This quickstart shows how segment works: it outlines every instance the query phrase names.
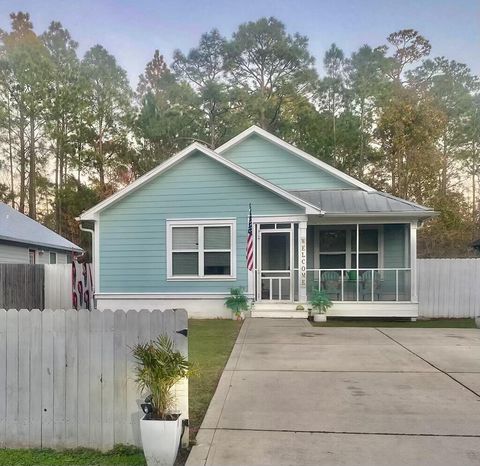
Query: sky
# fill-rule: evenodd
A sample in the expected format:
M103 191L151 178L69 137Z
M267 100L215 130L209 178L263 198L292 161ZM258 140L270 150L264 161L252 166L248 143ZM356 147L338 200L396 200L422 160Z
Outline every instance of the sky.
M178 48L185 52L197 44L201 34L217 27L224 36L230 37L239 24L266 16L273 16L285 23L289 33L298 32L310 38L310 50L315 58L320 72L323 55L331 43L335 42L348 55L366 43L373 46L384 44L387 36L392 32L407 28L416 29L432 43L432 56L443 56L467 64L475 74L480 74L480 0L245 0L241 2L229 0L53 0L0 0L0 28L9 30L9 13L13 11L29 11L37 33L43 32L52 20L58 20L69 30L73 38L80 44L79 49L81 55L94 44L101 44L116 57L119 64L127 70L132 85L136 86L138 76L152 57L155 49L159 49L170 64L173 51Z

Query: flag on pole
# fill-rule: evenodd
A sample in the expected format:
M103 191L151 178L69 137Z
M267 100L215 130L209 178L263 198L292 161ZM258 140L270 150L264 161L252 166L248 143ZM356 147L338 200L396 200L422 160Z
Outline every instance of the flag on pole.
M253 270L254 265L253 252L253 230L252 219L251 204L249 204L249 208L248 231L247 235L246 254L247 268L249 271Z

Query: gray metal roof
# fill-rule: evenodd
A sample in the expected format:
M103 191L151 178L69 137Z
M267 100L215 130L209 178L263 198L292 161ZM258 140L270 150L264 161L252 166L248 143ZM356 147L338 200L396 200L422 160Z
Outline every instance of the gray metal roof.
M419 216L433 216L435 213L432 209L410 202L382 192L367 192L360 190L313 190L289 191L294 195L320 208L325 211L326 215L371 214L401 214Z
M17 211L8 205L0 202L0 240L9 241L60 250L82 252L81 248L44 226L23 214Z

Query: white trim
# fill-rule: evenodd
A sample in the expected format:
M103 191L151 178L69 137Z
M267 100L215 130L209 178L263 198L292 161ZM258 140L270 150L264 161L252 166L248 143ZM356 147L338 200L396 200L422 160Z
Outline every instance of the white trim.
M195 293L191 292L175 293L169 292L147 293L141 293L137 292L133 293L122 293L106 292L104 293L97 293L96 297L100 299L116 299L120 300L125 299L193 299L200 299L204 298L215 299L225 299L228 293L215 292Z
M94 231L94 235L92 236L93 242L92 248L93 252L94 276L94 296L96 291L100 291L100 227L100 222L95 220Z
M399 211L395 212L365 212L360 214L358 213L344 213L326 212L324 216L329 219L342 218L358 218L359 216L364 217L374 217L376 218L380 216L383 217L398 217L407 216L410 218L426 218L435 217L439 215L437 212L431 211Z
M298 300L301 302L307 302L307 263L308 257L307 250L308 252L307 229L307 221L298 223L298 290Z
M334 176L367 192L375 192L375 189L346 174L300 149L288 143L268 132L254 125L253 125L224 144L215 150L220 154L239 143L251 135L256 134L288 151L293 154L322 169Z
M418 301L417 286L417 222L411 222L410 227L410 257L411 279L411 301Z
M167 255L166 259L167 265L167 281L232 281L236 280L236 257L237 253L236 246L236 219L230 218L226 219L172 219L166 221L166 233ZM198 249L194 251L198 254L198 275L188 276L174 276L172 268L172 255L174 252L172 242L172 228L178 228L187 227L193 226L198 228ZM230 228L230 246L229 250L205 250L203 237L204 233L204 228L211 226L224 226ZM204 256L205 252L229 252L230 256L230 275L204 275Z
M198 143L194 143L189 146L175 155L146 174L142 176L127 186L90 209L82 213L79 217L80 220L94 220L94 214L99 212L140 187L162 173L166 171L196 151L200 152L230 169L285 199L305 209L305 213L310 214L318 214L323 215L323 211L317 207L295 196L283 189L228 160L217 153Z
M334 302L332 307L328 311L327 316L353 317L418 317L418 302L386 302Z
M295 223L304 221L308 221L308 215L293 215L277 216L273 215L269 216L267 215L265 216L252 216L252 222L257 224L260 223Z
M409 224L413 221L418 221L413 215L406 215L395 217L394 215L386 217L383 215L374 216L370 217L356 214L349 217L342 217L334 218L326 215L321 217L320 216L310 215L308 218L308 225L328 226L346 225L365 224L399 224L404 223Z

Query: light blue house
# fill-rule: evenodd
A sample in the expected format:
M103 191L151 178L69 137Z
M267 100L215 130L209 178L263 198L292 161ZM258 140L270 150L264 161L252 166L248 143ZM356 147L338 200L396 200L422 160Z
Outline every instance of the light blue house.
M243 287L255 302L252 316L279 316L304 317L306 312L295 310L299 304L306 304L312 288L324 288L334 303L328 315L345 316L389 316L416 317L418 312L416 265L416 233L421 221L435 215L431 209L379 192L259 128L254 125L214 151L198 143L194 143L125 188L81 215L80 221L94 221L93 235L97 306L102 309L185 308L192 316L205 317L229 316L222 303L232 287ZM252 207L255 266L250 272L246 265L246 245L249 203Z

